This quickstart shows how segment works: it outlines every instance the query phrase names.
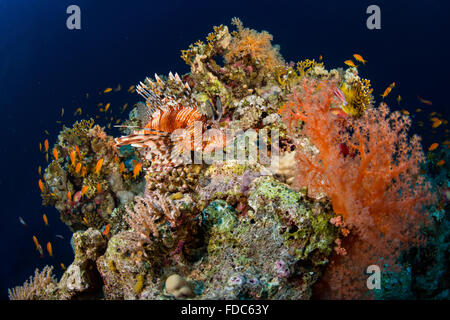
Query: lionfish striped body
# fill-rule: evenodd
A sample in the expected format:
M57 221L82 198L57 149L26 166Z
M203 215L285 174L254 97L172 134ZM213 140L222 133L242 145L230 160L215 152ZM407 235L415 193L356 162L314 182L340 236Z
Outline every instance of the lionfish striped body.
M165 92L166 84L155 74L156 84L148 78L146 78L146 83L140 83L136 88L138 93L146 99L146 105L142 104L140 108L144 127L133 131L131 135L116 138L116 147L131 145L135 147L142 148L141 152L147 159L152 161L152 170L160 170L160 167L170 167L180 165L182 158L179 157L183 151L201 151L206 145L194 146L195 139L202 135L207 126L208 118L199 112L197 103L191 94L191 89L187 83L183 83L178 74L173 75L169 72L169 78L180 93L178 98L174 95L170 95ZM182 129L178 134L178 129Z

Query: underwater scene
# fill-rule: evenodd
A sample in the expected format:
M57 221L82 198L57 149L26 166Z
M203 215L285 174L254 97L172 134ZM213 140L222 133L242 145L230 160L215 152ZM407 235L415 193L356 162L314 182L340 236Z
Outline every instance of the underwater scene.
M132 1L0 0L0 59L2 124L2 193L1 300L446 300L450 299L450 210L449 68L450 46L446 38L450 30L450 3L445 1L232 1L223 2L203 1Z

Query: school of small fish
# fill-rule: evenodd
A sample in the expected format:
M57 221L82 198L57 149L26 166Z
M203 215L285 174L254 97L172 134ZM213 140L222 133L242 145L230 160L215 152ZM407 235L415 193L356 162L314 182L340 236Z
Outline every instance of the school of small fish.
M71 150L69 156L71 164L75 169L75 173L85 176L87 172L87 168L82 165L82 155L77 145L75 149ZM105 114L105 119L109 120L105 127L111 128L113 123L118 124L122 120L119 118L115 119L111 112L112 102L98 102L97 105L101 113ZM61 155L57 147L50 149L49 139L45 138L43 142L39 142L39 151L44 153L44 157L47 163L49 162L49 152L57 162L60 159ZM46 191L45 187L43 174L41 164L38 167L38 184L39 188L42 193ZM43 247L35 234L32 238L35 248L41 258L44 258L44 252ZM99 95L104 94L122 91L122 85L118 84L117 86L104 89ZM142 163L136 163L133 172L133 177L136 178L142 171ZM53 257L54 253L51 241L48 241L45 247L49 257ZM95 173L100 174L103 164L103 159L99 159L95 168ZM81 116L83 113L83 107L77 107L73 113L74 116ZM49 227L49 221L45 212L42 216L42 220L45 227ZM18 219L23 228L28 228L28 225L23 217L19 216ZM136 92L136 86L130 85L126 92L132 94ZM110 224L105 226L103 233L105 236L109 236ZM119 109L121 114L129 107L127 102ZM88 190L88 186L83 186L81 190L81 196L84 196ZM63 118L66 112L65 108L62 106L59 117ZM96 188L97 193L102 193L102 187L98 182ZM120 169L122 173L126 171L124 163L120 163ZM56 233L55 238L65 240L64 236ZM66 268L64 263L60 261L59 265L64 272ZM72 201L72 195L70 191L67 192L67 199ZM44 130L45 136L50 136L49 130ZM85 94L86 99L90 98L89 92ZM62 120L57 120L56 124L62 124ZM108 111L112 116L106 117ZM85 224L88 225L88 222L84 219ZM95 118L100 119L99 114Z

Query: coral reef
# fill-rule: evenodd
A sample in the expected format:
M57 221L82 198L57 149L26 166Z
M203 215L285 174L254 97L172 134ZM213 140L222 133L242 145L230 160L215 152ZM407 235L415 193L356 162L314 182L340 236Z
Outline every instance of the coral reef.
M239 19L233 18L234 32L223 25L214 28L204 41L198 41L182 52L182 58L190 67L190 74L148 77L136 89L146 100L135 105L120 129L127 137L114 138L92 120L82 120L62 130L54 147L54 159L48 166L39 184L44 205L55 206L61 217L73 233L74 260L58 281L51 276L51 268L47 267L20 287L10 290L10 299L274 299L349 298L448 297L448 255L448 214L449 192L447 160L445 167L437 164L443 155L428 154L427 167L419 167L425 159L418 137L408 137L410 119L381 105L375 109L370 81L360 77L356 67L327 70L321 59L305 59L295 63L286 63L269 33L246 28ZM201 131L189 130L189 135L210 130L227 133L222 161L209 161L205 148L190 148L188 154L202 158L200 163L172 163L173 157L166 157L165 167L149 150L150 146L166 156L179 136L169 136L187 117L183 110L202 122ZM365 287L364 269L371 264L383 264L384 291L371 292ZM423 206L427 205L434 223L426 225L429 243L420 238L422 225L429 220ZM250 145L250 137L239 133L267 133L267 139ZM261 160L269 155L279 166L269 167ZM438 195L438 204L432 203L434 190ZM267 154L251 154L250 147ZM214 157L223 154L214 149ZM426 181L424 171L431 173Z
M124 205L143 189L144 184L142 175L139 179L134 179L127 173L122 164L135 157L134 150L131 155L117 151L113 138L109 136L92 120L82 120L74 124L73 128L67 128L61 132L58 138L58 143L54 146L59 156L46 169L44 175L44 188L42 195L44 205L54 205L61 214L61 220L70 227L72 231L84 230L91 226L100 230L110 222L112 213L115 208Z

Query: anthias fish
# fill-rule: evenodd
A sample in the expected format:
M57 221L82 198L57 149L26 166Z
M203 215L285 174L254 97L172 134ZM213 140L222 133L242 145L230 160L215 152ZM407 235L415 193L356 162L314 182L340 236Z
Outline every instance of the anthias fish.
M51 258L53 255L52 246L50 242L48 242L46 247L49 255Z
M98 161L96 165L95 174L99 174L101 170L103 163L103 158L102 158L99 160Z
M362 63L364 64L368 61L364 60L364 59L360 54L354 54L353 56L357 61Z
M19 217L19 220L21 224L25 227L27 226L27 225L23 218L21 217Z

